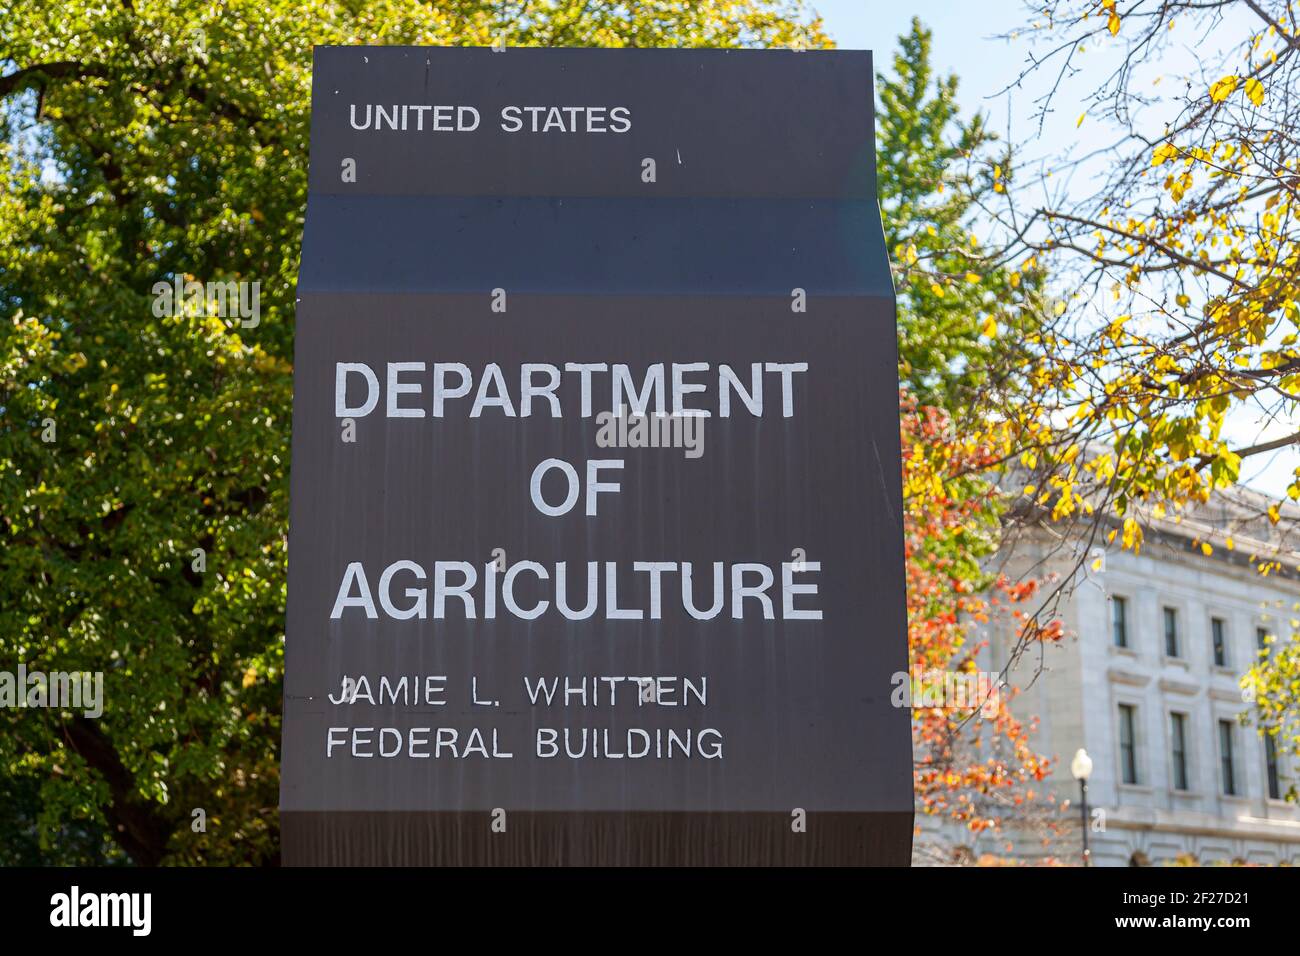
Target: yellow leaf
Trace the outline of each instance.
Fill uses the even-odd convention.
[[[965,276],[966,281],[973,284],[978,283],[982,278],[977,274],[972,272],[968,272]]]
[[[1248,79],[1245,84],[1245,93],[1252,103],[1257,106],[1261,105],[1265,96],[1265,92],[1263,84],[1257,79],[1252,77]]]
[[[1167,161],[1171,161],[1177,158],[1179,150],[1176,146],[1171,143],[1164,143],[1153,152],[1152,161],[1152,166],[1159,166]]]
[[[1129,517],[1124,520],[1122,531],[1121,545],[1126,550],[1132,550],[1135,554],[1139,551],[1143,536],[1142,530],[1135,519]]]
[[[257,672],[255,667],[249,667],[246,671],[243,676],[242,684],[243,688],[247,688],[256,683],[257,677]]]
[[[1212,546],[1208,543],[1203,542],[1200,547],[1202,553],[1206,556],[1210,556],[1213,552]]]
[[[1215,83],[1210,88],[1210,95],[1213,102],[1217,103],[1222,102],[1228,98],[1237,88],[1239,83],[1239,77],[1235,75],[1230,75],[1224,77]]]
[[[995,338],[999,332],[995,318],[991,316],[986,319],[981,331],[982,336],[988,338]]]
[[[1080,115],[1076,124],[1076,128],[1080,128],[1083,122],[1086,117],[1086,111]]]
[[[1117,35],[1120,29],[1121,21],[1119,15],[1112,10],[1108,19],[1108,29],[1112,36]]]

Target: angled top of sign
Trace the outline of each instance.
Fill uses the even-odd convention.
[[[787,295],[796,286],[813,295],[893,295],[875,191],[871,53],[777,51],[325,47],[315,50],[310,190],[299,292],[463,292],[505,287],[515,293]]]
[[[763,197],[873,200],[875,196],[871,53],[864,51],[620,50],[507,48],[317,47],[315,54],[311,136],[313,156],[336,155],[356,160],[356,181],[345,184],[334,167],[312,163],[309,188],[316,194],[461,196],[644,197],[643,162],[655,161],[655,197]],[[680,64],[679,70],[664,70],[665,56]]]

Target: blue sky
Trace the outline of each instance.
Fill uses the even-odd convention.
[[[1090,118],[1079,127],[1080,100],[1089,92],[1096,77],[1120,61],[1124,32],[1113,45],[1091,49],[1080,62],[1087,74],[1062,84],[1058,97],[1059,107],[1038,132],[1033,100],[1045,90],[1044,79],[1032,75],[1021,88],[1005,92],[1023,71],[1029,47],[1026,36],[1002,40],[1002,36],[1024,29],[1032,18],[1025,0],[912,0],[906,3],[882,0],[809,0],[810,6],[823,16],[826,29],[841,48],[874,50],[879,68],[888,68],[900,35],[909,31],[913,15],[933,31],[932,59],[939,73],[955,73],[960,80],[958,99],[966,113],[981,110],[989,113],[994,128],[1026,148],[1029,159],[1067,152],[1077,143],[1094,147],[1111,133],[1100,120]],[[1168,57],[1146,75],[1181,76],[1195,70],[1207,56],[1206,44],[1199,43],[1194,53],[1189,46],[1199,38],[1188,28],[1185,48],[1175,46]],[[1256,23],[1249,12],[1232,14],[1209,42],[1219,50],[1238,43]]]
[[[956,72],[963,82],[962,99],[964,105],[974,108],[1014,76],[1012,68],[1020,59],[1019,53],[1006,43],[990,38],[995,34],[1009,31],[1023,21],[1020,0],[914,0],[904,3],[875,0],[812,0],[811,6],[823,16],[828,31],[842,48],[874,50],[879,60],[887,60],[895,48],[897,37],[909,31],[911,17],[917,16],[934,31],[934,56],[937,65],[945,72]]]
[[[878,69],[888,69],[899,35],[908,32],[914,15],[933,31],[932,59],[939,73],[955,73],[959,78],[958,100],[965,115],[980,109],[989,114],[992,127],[1018,146],[1021,170],[1036,162],[1111,143],[1115,131],[1091,116],[1077,126],[1088,84],[1118,60],[1120,49],[1088,51],[1091,61],[1087,76],[1063,85],[1057,97],[1058,109],[1045,120],[1040,133],[1032,102],[1042,91],[1044,81],[1032,76],[1022,88],[1005,92],[1024,68],[1028,46],[1024,38],[1006,40],[1001,37],[1025,26],[1031,17],[1023,0],[911,0],[907,3],[881,0],[810,0],[810,5],[823,16],[825,28],[841,48],[873,50]],[[1249,460],[1243,466],[1243,477],[1247,484],[1274,495],[1283,494],[1300,459],[1294,447]],[[1230,441],[1240,446],[1288,434],[1300,428],[1300,421],[1268,421],[1246,408],[1231,416],[1226,433]],[[1204,48],[1174,50],[1148,76],[1182,77],[1195,72],[1207,58]],[[1224,24],[1210,41],[1222,49],[1237,43],[1254,25],[1246,14]],[[1165,89],[1177,89],[1179,84],[1168,83]]]
[[[996,38],[1026,23],[1022,0],[915,0],[905,3],[876,0],[811,0],[811,6],[823,16],[827,30],[841,48],[874,50],[879,66],[887,66],[901,35],[909,31],[911,18],[916,15],[934,33],[933,56],[936,67],[944,73],[956,73],[960,79],[959,98],[966,112],[982,109],[1006,117],[1006,101],[997,94],[1015,79],[1024,57],[1024,48],[1017,43]]]

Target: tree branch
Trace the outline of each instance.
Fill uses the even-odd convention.
[[[1288,436],[1236,450],[1232,453],[1243,459],[1250,456],[1263,453],[1295,444],[1300,443],[1300,431]]]
[[[80,63],[76,61],[57,61],[24,68],[0,77],[0,98],[35,85],[43,85],[42,80],[72,77],[76,78],[101,77],[105,75],[104,69],[98,65]]]
[[[173,826],[159,814],[155,805],[139,796],[136,791],[134,777],[122,762],[111,741],[92,720],[79,715],[63,725],[64,737],[71,749],[103,777],[110,791],[110,801],[102,808],[113,838],[139,865],[156,866],[162,860]]]

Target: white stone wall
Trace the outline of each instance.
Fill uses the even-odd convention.
[[[1300,584],[1230,562],[1222,548],[1208,558],[1184,542],[1150,542],[1138,557],[1111,547],[1103,571],[1076,586],[1061,608],[1069,633],[1059,646],[1048,649],[1038,681],[1016,702],[1016,712],[1041,716],[1035,749],[1058,758],[1052,789],[1060,796],[1078,799],[1078,786],[1069,773],[1069,761],[1081,745],[1094,760],[1088,803],[1104,812],[1103,828],[1089,833],[1096,865],[1128,865],[1136,850],[1155,864],[1190,852],[1203,862],[1241,860],[1261,863],[1300,862],[1300,808],[1268,797],[1264,743],[1253,728],[1239,726],[1234,718],[1249,709],[1239,685],[1240,676],[1254,661],[1257,626],[1285,633],[1300,597]],[[1136,706],[1138,782],[1130,785],[1122,781],[1119,739],[1119,704]],[[1187,715],[1188,789],[1174,788],[1170,712]],[[1225,795],[1221,781],[1218,721],[1232,720],[1237,796]],[[1113,646],[1110,600],[1117,595],[1128,599],[1128,650]],[[1079,856],[1077,827],[1051,850],[1020,843],[1018,851],[1029,857],[1052,852],[1068,860]],[[1178,614],[1180,657],[1166,656],[1162,608],[1173,607]],[[1210,618],[1220,617],[1226,622],[1227,667],[1214,665]],[[987,665],[993,670],[1005,665],[1005,635],[995,634]],[[1030,656],[1011,674],[1011,682],[1025,686],[1039,662]],[[1020,541],[1016,564],[1037,560],[1037,545]],[[1297,769],[1281,754],[1281,791],[1284,795]],[[1068,815],[1078,820],[1077,804]],[[1064,554],[1055,567],[1065,568]]]

